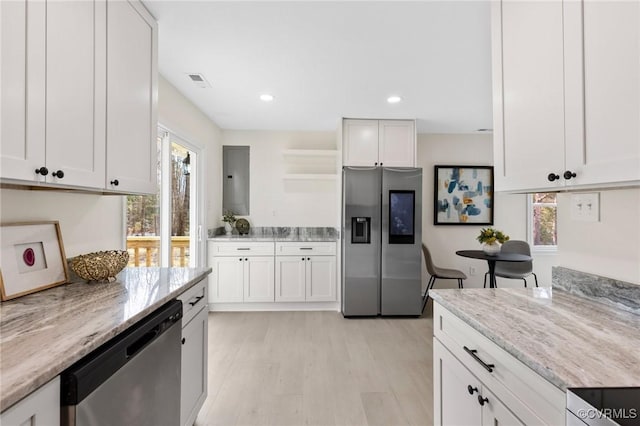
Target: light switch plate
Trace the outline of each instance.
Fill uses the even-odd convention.
[[[571,218],[576,221],[595,222],[600,222],[599,199],[599,193],[579,193],[571,195]]]

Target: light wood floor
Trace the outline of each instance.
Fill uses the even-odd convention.
[[[258,313],[211,313],[209,317],[209,394],[195,425],[433,425],[432,392],[432,319],[425,317],[417,319],[345,319],[337,312],[262,312]]]

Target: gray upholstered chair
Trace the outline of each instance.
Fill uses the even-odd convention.
[[[533,275],[536,287],[538,287],[537,275],[533,271],[533,261],[523,262],[503,262],[497,261],[495,268],[495,276],[510,279],[523,279],[525,288],[527,287],[527,282],[526,278]],[[530,246],[526,241],[512,240],[508,240],[502,245],[501,252],[504,253],[516,253],[531,256]],[[486,283],[488,272],[484,276],[484,285],[486,288]]]
[[[425,261],[427,272],[429,273],[430,277],[425,294],[423,297],[423,311],[429,299],[429,292],[437,279],[456,279],[458,282],[458,287],[463,289],[463,280],[467,278],[467,277],[461,270],[441,268],[434,265],[431,255],[425,244],[422,244],[422,249]]]

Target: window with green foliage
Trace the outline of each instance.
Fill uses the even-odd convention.
[[[555,250],[557,247],[557,206],[555,193],[537,193],[529,195],[529,241],[533,249],[542,249]]]

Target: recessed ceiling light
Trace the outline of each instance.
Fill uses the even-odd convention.
[[[395,95],[387,98],[387,102],[392,104],[394,103],[398,103],[403,99],[399,96],[395,96]]]
[[[266,93],[260,95],[260,99],[265,102],[270,102],[274,100],[274,96],[270,94],[266,94]]]

